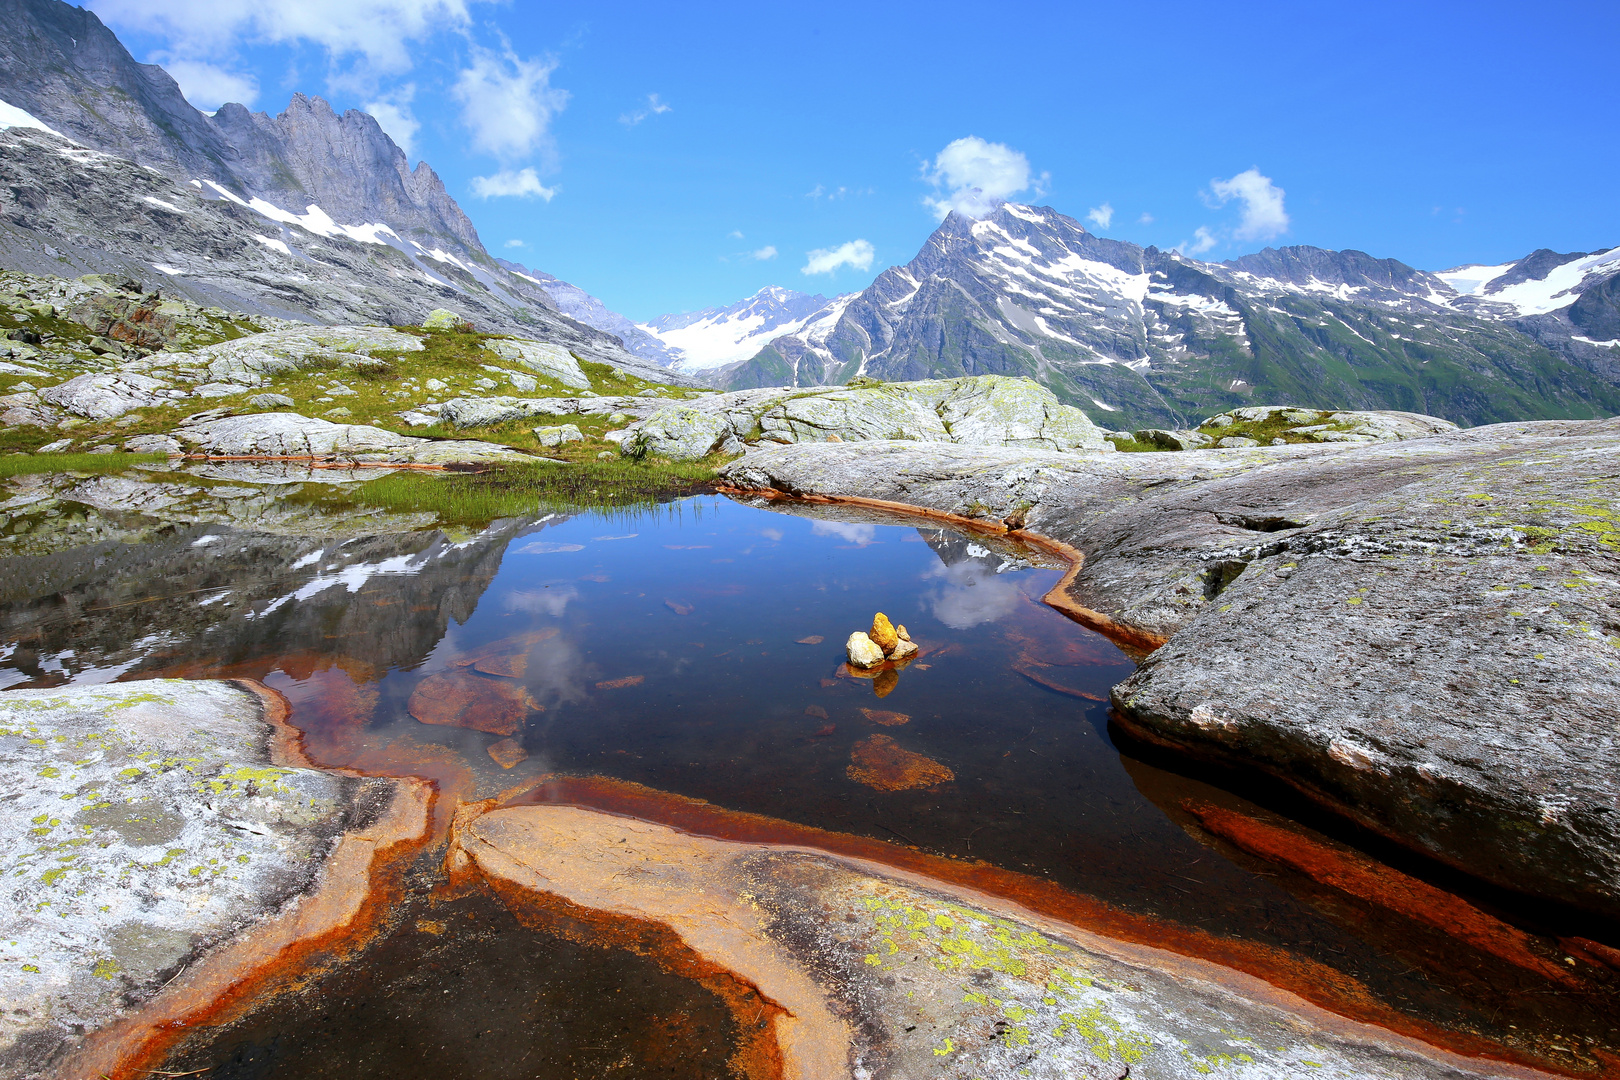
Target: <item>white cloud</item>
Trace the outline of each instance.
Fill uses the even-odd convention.
[[[410,107],[416,89],[414,83],[407,83],[390,93],[365,104],[365,111],[374,117],[385,132],[409,158],[412,154],[415,137],[421,126]]]
[[[1044,184],[1050,174],[1034,177],[1027,156],[1005,145],[970,136],[952,141],[936,156],[931,169],[925,168],[924,177],[943,193],[940,197],[924,199],[941,220],[954,210],[971,217],[982,217],[1014,194],[1029,190],[1037,197],[1044,193]]]
[[[620,116],[620,122],[629,126],[635,126],[639,124],[650,116],[661,115],[672,111],[672,106],[662,101],[657,93],[652,93],[647,96],[647,104]]]
[[[738,230],[733,230],[727,234],[729,239],[744,239],[744,234]]]
[[[1114,210],[1109,202],[1105,202],[1099,207],[1092,207],[1087,214],[1087,219],[1101,229],[1109,228],[1114,214]]]
[[[813,250],[808,253],[807,262],[800,272],[808,275],[834,272],[843,265],[862,271],[869,270],[875,257],[874,246],[864,239],[857,239],[843,244],[835,248]]]
[[[510,249],[527,247],[526,241],[519,239],[510,239],[504,242],[504,247]]]
[[[1155,220],[1154,216],[1151,213],[1143,212],[1137,220],[1138,224],[1145,225],[1151,225]]]
[[[474,146],[504,161],[525,156],[537,151],[551,152],[549,129],[553,117],[567,105],[569,92],[550,86],[549,80],[558,63],[550,58],[521,59],[509,49],[500,53],[479,47],[473,47],[470,66],[460,72],[450,94],[462,105],[462,121],[471,133]]]
[[[1219,206],[1235,198],[1242,201],[1243,207],[1240,223],[1232,235],[1237,240],[1269,240],[1286,232],[1290,222],[1284,207],[1285,192],[1254,167],[1226,180],[1215,179],[1211,181],[1211,190]]]
[[[1195,229],[1193,241],[1184,241],[1171,250],[1177,253],[1187,255],[1197,255],[1209,250],[1215,246],[1218,241],[1217,236],[1206,227],[1202,226]]]
[[[547,187],[540,182],[536,170],[532,167],[519,170],[502,170],[490,176],[475,176],[470,183],[473,194],[480,199],[488,199],[494,197],[537,197],[548,202],[559,192],[559,186]]]
[[[413,66],[411,42],[471,25],[469,8],[480,0],[190,0],[94,0],[90,5],[103,20],[119,28],[165,39],[169,70],[182,63],[214,61],[245,43],[288,44],[311,43],[325,50],[334,62],[355,58],[370,76],[407,71]]]
[[[756,261],[767,261],[777,258],[779,253],[777,248],[773,245],[767,245],[750,253],[750,258]]]
[[[153,59],[162,64],[179,85],[183,94],[190,103],[202,110],[212,112],[227,102],[235,102],[250,106],[257,100],[259,90],[256,79],[249,75],[234,74],[211,63],[158,56]]]

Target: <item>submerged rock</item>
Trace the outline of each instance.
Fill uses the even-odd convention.
[[[875,734],[856,743],[851,751],[851,763],[846,770],[849,778],[879,791],[895,791],[930,787],[954,780],[956,775],[950,768],[923,755],[903,749],[890,736]]]
[[[486,678],[463,669],[428,676],[414,689],[406,707],[413,718],[424,724],[455,726],[506,736],[514,735],[533,708],[533,702],[522,684],[502,678]]]
[[[530,756],[520,740],[508,737],[498,741],[487,748],[488,755],[503,769],[510,770]]]

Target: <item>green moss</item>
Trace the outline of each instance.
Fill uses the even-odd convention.
[[[84,453],[38,454],[25,453],[0,456],[0,480],[21,475],[73,472],[101,474],[122,472],[132,467],[159,463],[168,460],[164,454],[132,454],[126,453],[92,454]]]
[[[643,510],[701,490],[712,479],[713,466],[707,462],[637,463],[624,459],[570,463],[539,461],[532,464],[501,465],[482,472],[427,473],[411,471],[390,474],[346,491],[334,491],[327,485],[308,485],[290,499],[325,505],[343,504],[373,506],[399,512],[431,512],[444,522],[479,526],[498,519],[565,509]]]

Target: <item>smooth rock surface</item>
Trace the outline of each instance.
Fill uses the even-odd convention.
[[[273,374],[335,364],[355,364],[369,359],[372,351],[397,352],[421,351],[423,344],[417,336],[383,327],[313,326],[256,334],[207,346],[188,353],[159,353],[141,363],[149,369],[169,368],[199,380],[235,383],[245,387],[260,386]]]
[[[39,400],[62,408],[75,415],[98,420],[115,418],[138,408],[171,404],[174,400],[187,396],[184,391],[176,391],[166,382],[136,374],[83,374],[39,392]]]
[[[846,654],[851,665],[863,668],[869,668],[882,663],[885,657],[882,648],[866,633],[858,631],[851,634],[846,643]]]
[[[359,782],[314,770],[276,767],[267,754],[271,733],[257,694],[231,683],[159,680],[112,685],[9,691],[0,699],[0,840],[5,902],[0,905],[0,971],[4,971],[6,1008],[0,1012],[0,1077],[41,1075],[88,1030],[98,1028],[151,995],[201,952],[276,910],[310,885],[359,800],[389,799],[386,782]]]
[[[754,451],[721,472],[734,485],[800,494],[859,494],[997,522],[1025,506],[1028,529],[1076,546],[1086,561],[1070,592],[1075,602],[1127,626],[1172,639],[1116,690],[1116,705],[1136,733],[1186,752],[1262,768],[1367,828],[1493,883],[1613,917],[1620,910],[1620,612],[1620,420],[1504,424],[1408,440],[1151,454],[1077,455],[903,443],[809,444]]]

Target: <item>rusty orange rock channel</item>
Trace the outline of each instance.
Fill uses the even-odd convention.
[[[1224,937],[1203,930],[1119,909],[1098,899],[1072,892],[1050,881],[978,861],[947,858],[871,838],[823,830],[757,814],[730,810],[702,801],[611,778],[551,776],[499,803],[501,808],[541,805],[576,807],[660,825],[700,837],[739,843],[804,848],[860,861],[1013,904],[1027,912],[1119,942],[1175,954],[1254,977],[1305,1002],[1350,1021],[1372,1025],[1453,1053],[1573,1076],[1590,1075],[1568,1071],[1560,1065],[1470,1033],[1454,1031],[1400,1013],[1373,996],[1362,983],[1343,972],[1274,947]]]
[[[1068,592],[1083,568],[1084,554],[1065,542],[1003,522],[988,521],[892,501],[853,496],[836,496],[816,494],[793,495],[773,489],[742,489],[722,485],[716,488],[720,493],[735,497],[797,502],[812,505],[847,505],[940,522],[960,531],[1014,538],[1036,549],[1065,561],[1068,567],[1062,578],[1042,597],[1045,603],[1077,622],[1106,636],[1137,660],[1165,644],[1167,637],[1116,620],[1076,602]]]
[[[433,838],[429,820],[435,796],[431,785],[414,778],[396,778],[394,796],[388,810],[367,827],[342,835],[312,891],[289,904],[282,912],[190,966],[135,1013],[91,1034],[60,1067],[58,1076],[128,1080],[149,1074],[171,1048],[195,1026],[221,1023],[246,1010],[263,992],[294,984],[316,956],[340,955],[369,940],[380,920],[400,897],[401,872]],[[289,704],[281,694],[251,679],[238,679],[234,682],[258,695],[272,729],[271,763],[285,767],[313,767],[302,749],[301,734],[287,722]],[[349,770],[329,770],[352,776],[362,775]]]

